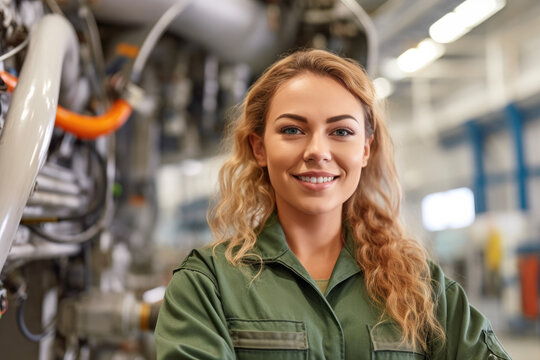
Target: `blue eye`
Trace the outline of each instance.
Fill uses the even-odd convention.
[[[355,134],[353,132],[347,129],[342,129],[342,128],[340,129],[336,129],[332,134],[337,136],[342,137]]]
[[[295,127],[286,127],[281,129],[280,132],[287,135],[296,135],[301,134],[301,130]]]

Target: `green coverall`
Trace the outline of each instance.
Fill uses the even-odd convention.
[[[437,297],[437,317],[448,336],[443,346],[440,341],[431,341],[429,354],[401,343],[399,332],[390,320],[377,326],[382,312],[367,295],[363,273],[354,258],[354,243],[349,231],[324,295],[287,245],[282,229],[275,214],[268,221],[258,239],[254,250],[261,256],[264,264],[261,273],[256,277],[260,265],[234,267],[225,259],[223,246],[218,246],[213,254],[211,248],[195,249],[175,272],[166,292],[155,332],[158,359],[359,359],[395,360],[404,359],[510,359],[493,332],[487,319],[470,304],[461,286],[444,275],[438,266],[432,265],[433,290]]]

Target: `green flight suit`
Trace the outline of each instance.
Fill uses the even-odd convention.
[[[276,215],[272,215],[258,239],[254,250],[264,259],[263,271],[255,278],[259,265],[234,267],[224,258],[224,246],[217,247],[214,255],[210,248],[194,250],[175,272],[167,289],[155,332],[158,360],[167,359],[373,359],[382,360],[417,359],[510,359],[491,330],[488,320],[468,303],[467,297],[459,284],[445,277],[438,266],[432,265],[434,292],[438,296],[437,316],[447,335],[445,347],[434,341],[428,354],[400,343],[400,334],[390,320],[376,327],[382,311],[368,298],[363,274],[354,257],[354,241],[349,235],[336,263],[325,294],[321,293],[315,282],[288,246]]]

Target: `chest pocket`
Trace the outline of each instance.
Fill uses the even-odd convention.
[[[307,336],[304,323],[299,321],[279,320],[259,320],[237,319],[227,319],[229,331],[234,346],[236,355],[239,360],[261,359],[282,359],[286,360],[307,359],[308,351],[308,345]]]
[[[375,326],[368,326],[370,337],[372,353],[371,360],[421,360],[426,358],[425,354],[422,350],[413,348],[412,346],[406,343],[402,343],[400,331],[392,323],[382,323]]]

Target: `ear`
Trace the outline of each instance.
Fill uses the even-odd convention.
[[[264,145],[263,138],[258,135],[252,132],[249,136],[249,141],[251,145],[252,151],[256,161],[259,166],[263,167],[267,166],[265,146]]]
[[[370,157],[370,153],[371,145],[374,139],[374,135],[372,135],[367,139],[366,140],[364,146],[363,162],[362,167],[363,167],[367,166],[369,157]]]

